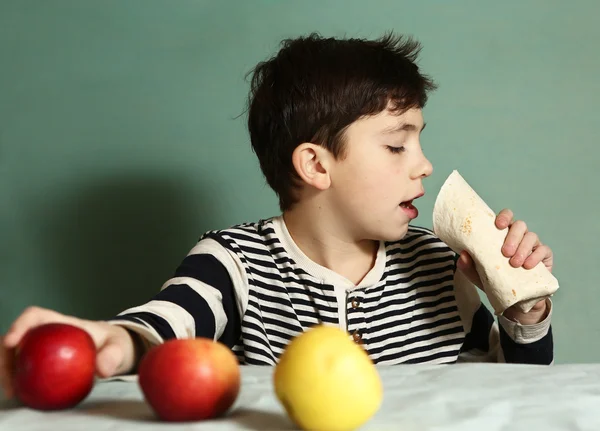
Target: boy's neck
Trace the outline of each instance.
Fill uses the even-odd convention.
[[[340,224],[332,220],[328,220],[328,216],[318,211],[312,211],[295,207],[294,209],[284,212],[283,217],[286,227],[297,246],[306,256],[314,262],[333,271],[346,278],[357,286],[375,264],[379,245],[377,241],[369,240],[356,241],[352,239],[350,235],[340,229]]]

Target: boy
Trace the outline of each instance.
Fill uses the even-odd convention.
[[[499,361],[548,364],[553,360],[550,299],[541,301],[526,315],[511,308],[498,318],[499,325],[480,301],[475,286],[481,284],[469,255],[457,256],[427,229],[408,226],[418,214],[414,201],[424,194],[422,181],[432,173],[432,167],[420,148],[419,136],[424,127],[422,109],[434,84],[416,65],[419,43],[390,34],[376,41],[326,38],[313,35],[284,42],[278,54],[255,67],[251,85],[248,121],[251,142],[267,181],[279,197],[282,216],[206,233],[154,298],[105,322],[93,322],[34,307],[28,309],[16,320],[2,341],[0,375],[9,394],[7,359],[25,332],[33,326],[53,321],[72,323],[89,331],[98,346],[98,374],[104,377],[134,372],[140,356],[149,346],[174,337],[210,337],[229,345],[243,364],[274,364],[291,338],[317,323],[338,325],[365,348],[374,362],[380,364],[421,363],[451,363],[459,361]],[[552,270],[553,254],[522,221],[512,222],[512,211],[502,210],[495,221],[499,230],[511,225],[502,251],[513,266],[529,269],[542,262]]]

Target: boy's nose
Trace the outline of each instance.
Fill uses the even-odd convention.
[[[431,175],[433,171],[433,167],[430,161],[423,155],[422,156],[418,164],[415,168],[414,174],[414,178],[423,178],[427,177]]]
[[[431,162],[425,157],[424,156],[425,161],[425,165],[424,170],[423,177],[427,177],[431,175],[433,171],[433,167]]]

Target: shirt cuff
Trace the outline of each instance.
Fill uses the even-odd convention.
[[[551,317],[553,309],[551,299],[547,297],[546,302],[548,310],[546,318],[541,322],[531,325],[522,325],[521,323],[510,320],[502,315],[498,316],[498,321],[511,339],[519,344],[527,344],[535,342],[547,335],[551,324]]]

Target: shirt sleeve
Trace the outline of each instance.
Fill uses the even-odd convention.
[[[457,362],[497,362],[548,365],[553,364],[553,338],[551,326],[552,304],[551,299],[546,299],[549,309],[547,317],[541,322],[533,325],[523,325],[501,316],[496,320],[486,306],[481,302],[478,290],[461,272],[456,270],[454,280],[455,294],[459,311],[465,332],[465,339]]]
[[[158,293],[145,304],[127,309],[107,321],[122,326],[140,336],[144,345],[155,345],[174,338],[185,338],[204,337],[219,341],[231,347],[237,343],[241,330],[241,319],[247,303],[247,281],[243,267],[237,258],[216,241],[205,237],[189,253],[176,270],[174,276],[165,282]]]

